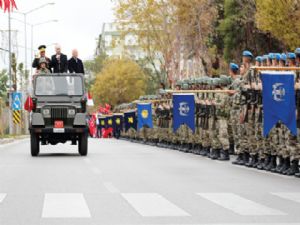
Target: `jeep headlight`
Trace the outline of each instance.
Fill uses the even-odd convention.
[[[42,113],[44,116],[49,116],[50,114],[50,109],[44,109],[43,108]]]
[[[68,115],[70,116],[74,116],[76,113],[75,109],[68,109]]]

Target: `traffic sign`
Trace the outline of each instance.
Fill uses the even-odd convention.
[[[21,122],[21,111],[19,110],[14,110],[13,113],[13,120],[14,124],[20,124]]]
[[[22,98],[22,94],[18,92],[13,92],[12,95],[12,110],[21,110],[22,108],[22,104],[21,100]]]

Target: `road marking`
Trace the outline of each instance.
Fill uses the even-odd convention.
[[[46,193],[45,196],[43,209],[42,216],[44,218],[89,218],[91,217],[89,209],[84,198],[83,194],[75,193]]]
[[[277,193],[270,193],[277,196],[278,196],[278,197],[293,201],[299,203],[300,203],[300,192],[290,193],[281,192]]]
[[[84,158],[83,161],[88,164],[91,164],[91,160],[88,158]]]
[[[101,170],[96,167],[92,167],[91,169],[93,173],[98,174],[98,175],[102,173]]]
[[[6,195],[5,193],[0,193],[0,203],[5,199]]]
[[[270,208],[261,204],[252,201],[244,198],[232,193],[196,193],[200,196],[214,203],[234,212],[238,214],[246,216],[255,215],[259,216],[266,215],[286,215],[286,214],[278,210]]]
[[[125,199],[141,216],[148,217],[163,217],[172,216],[176,217],[183,216],[190,216],[189,214],[178,207],[160,195],[155,193],[123,193],[122,195]]]
[[[120,192],[112,183],[108,182],[104,182],[104,184],[103,184],[107,190],[111,193],[120,193]]]

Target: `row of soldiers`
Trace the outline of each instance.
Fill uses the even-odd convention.
[[[236,165],[240,165],[278,173],[300,177],[299,169],[300,149],[300,136],[294,137],[284,125],[279,122],[267,137],[263,137],[263,116],[262,85],[257,70],[253,69],[253,61],[255,60],[255,67],[295,67],[300,65],[300,49],[296,49],[295,53],[280,54],[276,53],[272,53],[254,58],[250,51],[243,51],[242,62],[240,66],[234,63],[230,63],[229,76],[222,75],[218,78],[203,77],[196,79],[183,81],[176,84],[176,91],[182,90],[195,92],[195,99],[196,111],[195,115],[196,125],[196,129],[194,134],[186,125],[182,125],[176,132],[173,132],[172,99],[172,94],[162,90],[158,100],[149,99],[153,104],[153,118],[155,126],[151,129],[145,127],[138,132],[133,129],[122,133],[122,137],[150,144],[205,156],[215,160],[230,160],[230,154],[237,154],[236,158],[232,163]],[[299,79],[296,79],[296,85],[297,109],[300,105],[300,86]],[[300,134],[300,115],[298,119],[298,134]]]

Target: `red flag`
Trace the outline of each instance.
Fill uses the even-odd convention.
[[[88,94],[87,99],[88,97],[87,105],[90,106],[94,106],[94,102],[92,97],[90,91],[88,91]]]
[[[3,8],[5,13],[7,11],[12,11],[14,8],[17,9],[17,6],[14,0],[0,0],[0,8]]]
[[[93,115],[90,117],[89,124],[89,130],[91,137],[96,137],[97,130],[96,119],[95,115]]]
[[[31,112],[33,108],[33,102],[31,96],[28,96],[24,105],[24,109],[29,112]]]

